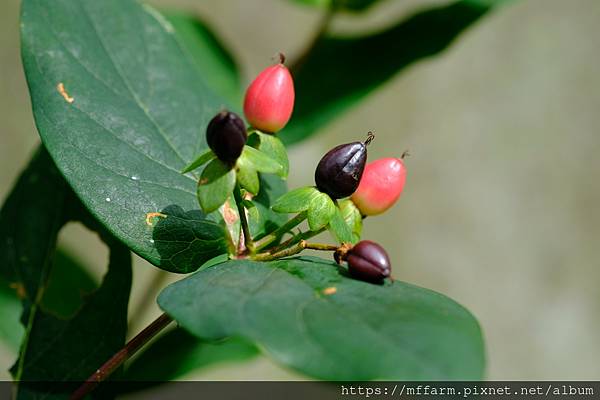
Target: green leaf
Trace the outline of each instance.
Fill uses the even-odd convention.
[[[328,227],[330,231],[333,235],[336,240],[341,243],[354,243],[354,237],[352,231],[344,219],[341,210],[337,207],[335,207],[335,212],[329,223]]]
[[[312,197],[308,210],[308,220],[309,228],[313,231],[317,231],[328,224],[335,214],[337,208],[331,198],[326,193],[319,192]]]
[[[54,262],[40,302],[41,309],[45,312],[53,314],[63,319],[69,319],[73,317],[83,305],[86,298],[98,288],[98,285],[81,262],[63,250],[58,249],[54,257]]]
[[[0,212],[0,271],[2,276],[16,287],[24,309],[21,320],[25,328],[19,358],[11,370],[18,384],[16,391],[18,397],[47,397],[59,390],[63,395],[73,390],[78,381],[83,380],[124,344],[127,322],[127,308],[131,279],[131,258],[129,250],[97,225],[68,187],[45,150],[40,149],[19,179]],[[58,232],[69,220],[78,220],[97,231],[110,248],[110,261],[109,270],[100,289],[83,300],[80,295],[94,285],[72,262],[64,266],[64,259],[54,257]],[[59,276],[69,272],[69,277]],[[55,296],[60,296],[61,304]]]
[[[441,294],[398,281],[381,286],[350,279],[335,263],[316,258],[302,257],[266,263],[239,260],[229,261],[201,271],[168,287],[159,295],[158,304],[184,328],[201,339],[212,340],[233,336],[250,340],[278,362],[315,378],[330,380],[362,380],[379,379],[402,380],[477,380],[482,378],[484,363],[483,341],[478,323],[467,310]]]
[[[84,298],[93,292],[98,286],[82,264],[62,249],[58,249],[43,294],[40,305],[43,310],[65,319],[71,318],[80,308],[84,302]],[[19,321],[19,317],[22,311],[22,304],[17,292],[19,285],[16,281],[11,286],[0,275],[0,313],[3,317],[3,321],[0,325],[0,341],[8,345],[9,349],[18,354],[19,348],[25,329]]]
[[[202,208],[205,213],[213,212],[223,205],[234,189],[236,180],[236,175],[233,169],[218,159],[213,159],[203,171],[199,181],[197,191],[198,199]]]
[[[250,230],[254,238],[259,238],[283,225],[287,220],[287,216],[283,214],[278,213],[271,209],[271,205],[281,196],[287,191],[287,186],[284,180],[275,175],[265,174],[267,175],[260,175],[260,187],[263,189],[252,199],[252,203],[256,206],[259,216],[258,220],[250,219]]]
[[[180,328],[176,328],[168,332],[152,343],[127,368],[123,380],[130,382],[151,381],[155,384],[167,381],[177,380],[194,371],[223,363],[245,361],[252,358],[258,354],[258,349],[247,341],[237,338],[231,338],[216,342],[202,341]]]
[[[19,322],[22,307],[21,300],[18,296],[17,291],[17,287],[13,284],[12,286],[0,275],[0,315],[2,315],[2,322],[0,325],[0,340],[12,354],[18,354],[20,344],[24,334],[24,328]]]
[[[285,178],[283,175],[284,168],[278,161],[271,158],[266,154],[261,151],[247,145],[246,145],[238,161],[240,160],[244,163],[251,166],[256,170],[260,172],[267,173],[273,173]]]
[[[207,219],[203,213],[199,210],[184,211],[180,206],[170,206],[163,210],[164,218],[159,218],[153,230],[153,241],[158,251],[161,255],[161,267],[169,271],[179,273],[188,273],[194,271],[207,261],[221,254],[227,253],[236,247],[233,243],[224,239],[224,237],[229,237],[223,226]]]
[[[172,25],[151,7],[131,0],[55,0],[50,8],[44,0],[23,0],[22,5],[21,28],[21,50],[37,128],[45,145],[68,182],[86,207],[113,234],[138,254],[157,266],[162,266],[162,257],[152,240],[153,230],[146,222],[146,214],[163,210],[170,206],[177,206],[186,211],[198,209],[196,194],[197,179],[190,174],[183,175],[179,172],[198,155],[207,150],[204,131],[209,121],[227,102],[213,91],[209,82],[214,76],[199,72],[203,66],[198,64],[201,54],[192,55],[181,44]]]
[[[0,273],[8,282],[18,286],[23,296],[30,302],[34,302],[47,279],[52,263],[58,232],[68,218],[70,192],[65,181],[60,175],[46,151],[40,147],[20,177],[5,202],[0,213]]]
[[[199,156],[192,162],[185,167],[181,172],[182,174],[187,173],[195,169],[196,169],[210,161],[216,157],[214,153],[213,153],[211,149],[207,150]]]
[[[246,157],[240,157],[237,162],[236,167],[236,175],[238,183],[246,190],[254,195],[258,194],[260,189],[260,182],[258,174],[256,170]]]
[[[196,16],[185,15],[181,12],[161,12],[174,28],[181,45],[191,57],[198,68],[199,73],[210,78],[206,82],[213,90],[226,98],[230,104],[236,105],[242,103],[241,81],[238,67],[230,52],[213,32],[209,25]]]
[[[458,1],[458,2],[421,11],[404,21],[383,31],[359,37],[345,37],[326,34],[319,39],[310,53],[293,71],[296,93],[296,99],[293,117],[281,133],[282,139],[288,144],[299,141],[326,127],[327,123],[342,115],[399,72],[414,63],[442,52],[466,29],[492,9],[492,4],[485,1],[472,1]]]
[[[27,332],[24,346],[21,349],[21,356],[11,370],[16,380],[20,382],[17,387],[17,397],[46,397],[51,393],[58,398],[63,398],[74,390],[102,364],[124,345],[127,326],[127,311],[131,282],[131,256],[128,248],[110,239],[110,256],[109,269],[100,288],[89,297],[76,315],[68,320],[43,311],[34,304],[27,307],[22,318],[27,324]]]
[[[351,229],[352,237],[351,243],[355,243],[359,241],[361,237],[363,218],[360,211],[352,201],[351,199],[338,200],[338,205],[341,212],[342,216],[346,223]]]
[[[313,199],[321,194],[315,187],[301,187],[288,192],[283,195],[276,200],[271,208],[276,212],[283,213],[295,213],[308,210]]]
[[[249,145],[258,149],[262,152],[270,157],[282,166],[283,170],[280,175],[282,178],[286,179],[289,172],[289,162],[286,149],[283,143],[277,136],[260,132],[261,131],[254,130],[247,141]]]

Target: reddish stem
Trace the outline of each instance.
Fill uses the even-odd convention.
[[[95,389],[99,383],[105,380],[127,360],[156,335],[173,321],[171,317],[163,313],[149,325],[133,338],[120,350],[116,353],[88,378],[70,397],[71,400],[77,400],[82,399]]]

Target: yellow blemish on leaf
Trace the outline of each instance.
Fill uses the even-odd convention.
[[[226,224],[230,225],[234,223],[238,220],[238,216],[234,209],[233,209],[229,203],[230,202],[225,202],[224,206],[223,207],[223,217],[226,223]]]
[[[66,90],[63,83],[61,81],[59,84],[58,82],[57,89],[58,91],[65,100],[65,101],[69,103],[73,103],[74,102],[74,98],[69,95]]]
[[[22,299],[26,298],[26,291],[24,285],[18,282],[12,282],[14,283],[10,283],[9,287],[15,290],[17,295],[20,299]]]
[[[152,218],[157,218],[155,217],[162,218],[167,218],[167,215],[163,214],[159,212],[149,212],[151,213],[147,213],[145,219],[147,225],[152,226],[153,224]]]
[[[322,290],[323,295],[324,294],[327,295],[332,295],[336,293],[337,292],[337,288],[335,287],[328,287]]]

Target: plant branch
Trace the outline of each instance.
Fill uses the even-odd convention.
[[[305,220],[307,216],[307,212],[301,212],[277,229],[262,238],[255,243],[255,250],[258,251],[264,248],[275,241],[279,239],[286,233],[290,231]]]
[[[295,244],[302,240],[306,240],[311,238],[327,230],[328,229],[324,227],[320,229],[315,231],[310,231],[302,232],[296,235],[272,249],[271,248],[271,252],[276,252],[294,245]]]
[[[136,353],[136,352],[173,321],[171,317],[163,313],[149,325],[133,338],[120,350],[116,353],[89,377],[70,397],[71,400],[77,400],[82,399],[95,389],[99,383],[105,380],[127,360]]]
[[[334,251],[338,250],[338,246],[334,245],[315,243],[308,243],[304,240],[301,240],[300,242],[293,246],[277,252],[271,253],[267,252],[254,255],[254,256],[249,257],[253,260],[258,261],[270,261],[297,254],[306,249],[311,249],[325,251]]]
[[[240,186],[237,183],[234,190],[234,197],[235,201],[238,211],[243,234],[244,238],[244,244],[246,249],[252,253],[254,252],[254,243],[252,239],[246,214],[246,210],[243,203]]]

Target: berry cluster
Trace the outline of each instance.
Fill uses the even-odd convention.
[[[391,275],[391,265],[387,253],[380,245],[368,240],[359,241],[364,217],[383,213],[397,201],[403,190],[406,174],[403,158],[384,158],[367,164],[367,147],[375,137],[370,131],[364,142],[357,141],[336,146],[323,156],[315,170],[315,186],[302,187],[291,191],[278,198],[271,207],[274,212],[296,214],[288,222],[276,229],[252,237],[248,221],[257,216],[251,200],[260,190],[259,173],[275,173],[285,180],[288,172],[288,161],[285,147],[275,134],[285,126],[292,115],[295,95],[292,76],[284,64],[285,58],[281,55],[278,63],[263,70],[249,86],[246,92],[243,107],[245,117],[249,124],[249,129],[239,115],[229,111],[220,111],[209,123],[206,130],[206,141],[210,150],[200,155],[181,172],[188,173],[206,164],[198,180],[198,200],[203,211],[208,214],[219,210],[223,220],[230,228],[239,220],[239,239],[234,246],[233,257],[268,261],[295,254],[305,249],[333,251],[337,263],[347,262],[349,274],[356,279],[379,284]],[[328,229],[341,245],[311,244],[306,240]],[[283,242],[282,238],[307,219],[309,229],[298,233]],[[235,219],[231,219],[232,201],[238,213]]]

